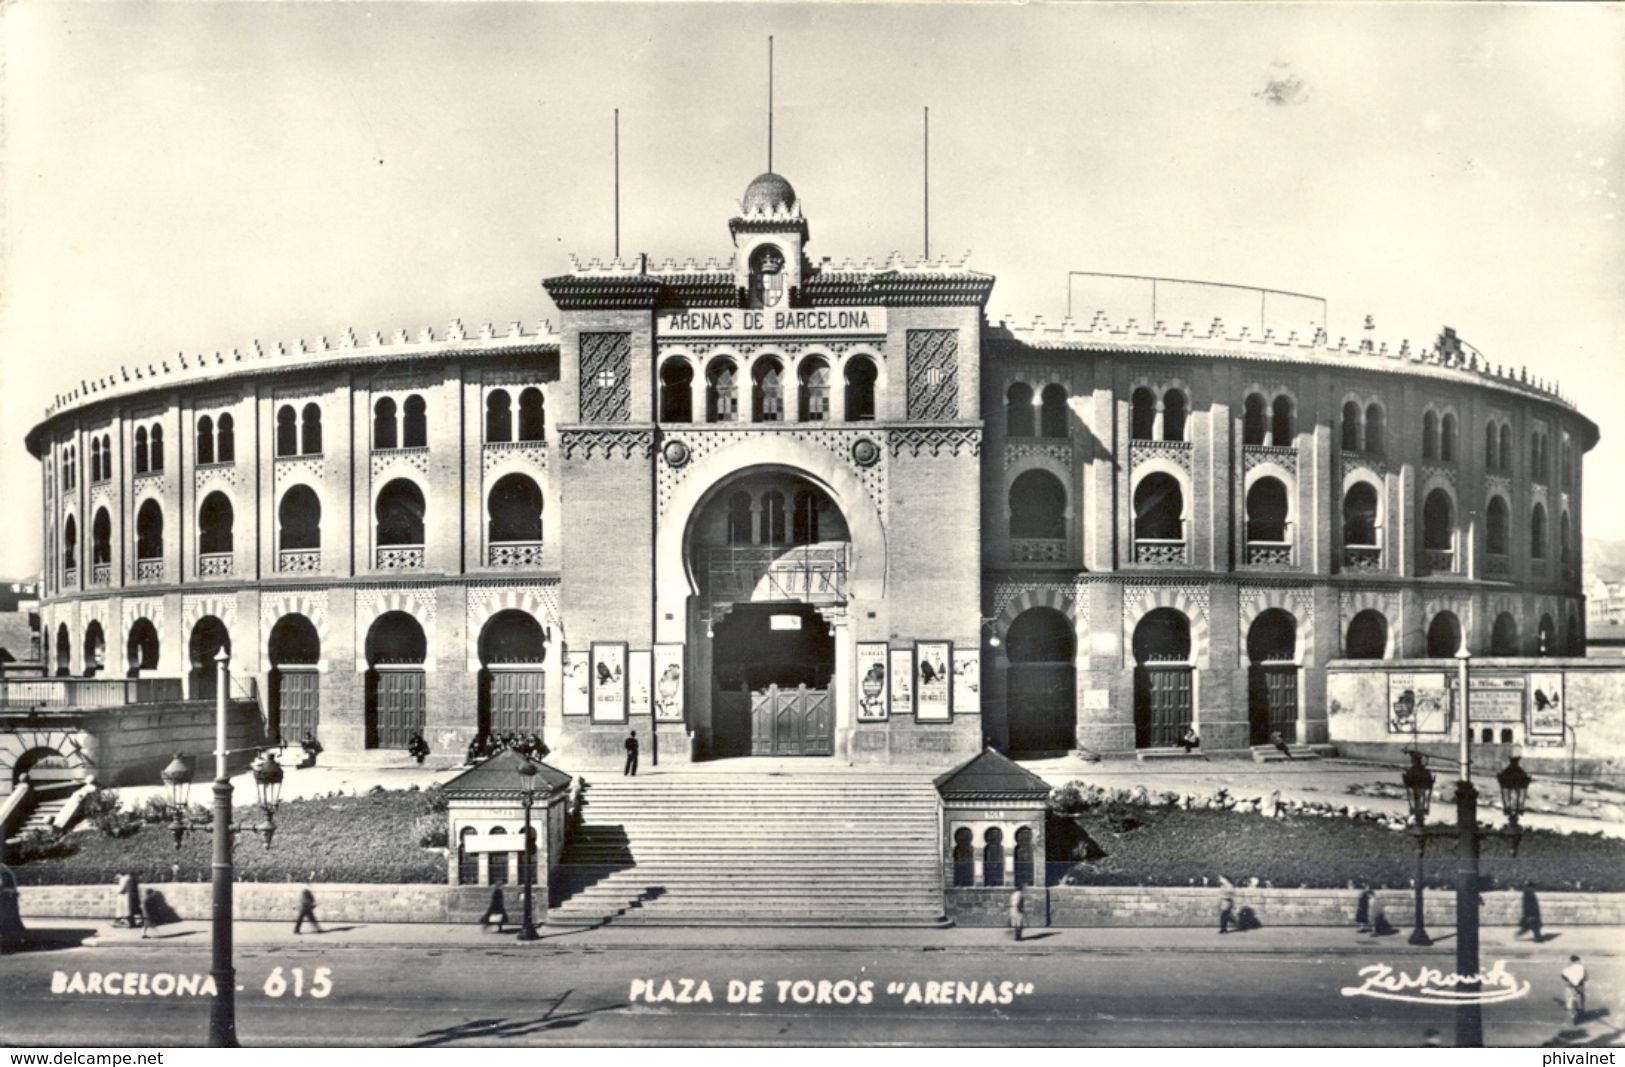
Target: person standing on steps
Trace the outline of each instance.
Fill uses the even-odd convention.
[[[316,901],[312,890],[307,886],[301,890],[298,913],[293,932],[297,935],[302,933],[302,927],[305,922],[310,922],[318,934],[323,933],[315,914]]]
[[[623,776],[636,776],[638,771],[639,749],[639,743],[635,729],[631,729],[624,743],[626,755]]]

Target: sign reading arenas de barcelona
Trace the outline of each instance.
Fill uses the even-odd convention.
[[[194,700],[214,693],[217,652],[230,649],[233,684],[258,695],[268,729],[293,742],[309,731],[331,751],[402,748],[420,730],[435,752],[461,752],[479,733],[537,733],[569,768],[618,765],[630,729],[660,764],[771,756],[949,767],[981,751],[1125,753],[1174,747],[1192,730],[1208,752],[1259,744],[1402,740],[1447,728],[1452,657],[1581,653],[1580,466],[1598,428],[1551,388],[1489,363],[1446,331],[1431,348],[1348,340],[1242,322],[1074,321],[1018,327],[986,316],[994,276],[950,260],[849,263],[808,255],[811,227],[790,181],[768,172],[750,182],[728,226],[733,251],[725,261],[597,260],[542,282],[561,316],[556,325],[344,337],[127,367],[62,397],[27,437],[43,476],[45,561],[41,608],[49,669],[63,675],[165,680]],[[1349,663],[1407,660],[1371,690],[1374,719],[1338,738],[1336,677]],[[1496,740],[1534,744],[1520,673]]]

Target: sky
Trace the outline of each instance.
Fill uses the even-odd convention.
[[[555,317],[539,281],[613,249],[613,109],[620,108],[622,252],[700,258],[729,254],[727,223],[747,182],[766,167],[766,38],[775,37],[775,168],[794,184],[812,225],[809,255],[866,258],[922,249],[922,107],[931,108],[931,247],[997,276],[990,314],[1061,319],[1074,269],[1208,279],[1325,296],[1331,336],[1358,336],[1369,314],[1378,340],[1430,343],[1447,323],[1491,359],[1555,379],[1601,427],[1602,443],[1587,458],[1586,536],[1625,538],[1625,495],[1607,492],[1609,473],[1625,466],[1625,426],[1606,401],[1625,380],[1625,233],[1618,194],[1625,185],[1625,6],[1458,4],[490,4],[90,3],[16,1],[0,9],[4,119],[0,302],[0,496],[7,508],[0,577],[34,576],[40,567],[40,473],[22,440],[55,394],[128,363],[339,334]]]

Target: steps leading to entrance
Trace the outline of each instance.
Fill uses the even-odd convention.
[[[75,789],[71,786],[64,789],[47,792],[25,799],[24,804],[32,803],[28,813],[15,832],[19,835],[35,830],[52,830],[54,821],[57,817],[68,805]]]
[[[549,925],[736,925],[911,926],[944,924],[938,800],[926,776],[813,774],[692,775],[662,779],[609,779],[586,787],[582,825],[571,834],[553,878]]]
[[[1253,760],[1258,763],[1281,762],[1288,762],[1290,758],[1271,744],[1250,746]],[[1311,761],[1318,760],[1321,754],[1318,749],[1324,746],[1315,746],[1294,743],[1287,746],[1291,754],[1290,761]]]
[[[1140,762],[1170,760],[1205,760],[1207,757],[1199,747],[1187,753],[1181,746],[1172,748],[1159,748],[1141,749],[1136,752],[1136,759]]]

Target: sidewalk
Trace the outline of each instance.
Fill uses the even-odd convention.
[[[1380,938],[1357,934],[1352,928],[1277,927],[1221,936],[1208,928],[1034,928],[1017,948],[1003,928],[614,927],[579,929],[539,926],[542,940],[526,945],[514,939],[514,925],[504,935],[482,932],[477,924],[331,923],[324,934],[293,935],[291,917],[287,923],[237,922],[233,928],[237,948],[304,946],[317,950],[386,946],[431,949],[495,949],[499,947],[602,950],[789,951],[851,951],[1022,952],[1032,954],[1208,953],[1359,956],[1389,959],[1417,955],[1454,955],[1452,929],[1431,929],[1436,945],[1421,949],[1406,943],[1407,930]],[[1492,928],[1481,931],[1481,958],[1487,961],[1574,953],[1586,956],[1625,955],[1625,927],[1575,927],[1549,931],[1542,945],[1515,939],[1511,928]],[[209,950],[210,923],[191,920],[163,928],[144,941],[139,932],[90,919],[28,919],[30,932],[96,929],[83,945]]]

